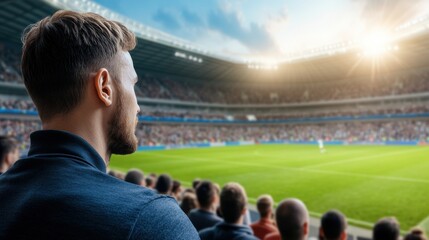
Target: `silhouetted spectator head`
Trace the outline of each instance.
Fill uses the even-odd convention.
[[[219,191],[211,181],[201,181],[197,188],[196,189],[196,193],[199,205],[201,208],[209,210],[213,209],[214,211],[213,205],[219,201]]]
[[[374,225],[373,230],[373,240],[398,240],[400,236],[400,229],[399,222],[393,217],[387,217],[381,219]]]
[[[172,196],[178,201],[180,201],[182,189],[180,181],[176,180],[173,180],[173,184],[171,192]]]
[[[244,215],[246,211],[247,197],[246,193],[244,189],[240,184],[236,183],[227,183],[222,189],[220,196],[220,209],[222,213],[225,222],[232,224],[241,224],[243,219],[243,215]]]
[[[268,218],[272,216],[273,210],[273,206],[274,202],[271,196],[269,195],[261,195],[257,200],[257,208],[261,218]]]
[[[347,235],[346,230],[347,224],[345,216],[340,212],[336,210],[332,210],[327,212],[323,215],[321,219],[320,236],[325,240],[343,240],[347,239]]]
[[[402,240],[428,240],[426,235],[425,234],[424,230],[423,230],[419,228],[414,228],[402,238],[404,239]]]
[[[283,240],[302,240],[307,238],[309,231],[309,215],[306,207],[304,203],[297,199],[285,199],[279,204],[276,210],[276,220],[279,231],[281,236]]]
[[[153,178],[150,176],[146,178],[145,177],[146,187],[149,188],[153,189],[155,185],[154,182]]]
[[[158,177],[157,182],[155,188],[160,194],[170,194],[172,188],[173,182],[171,177],[167,174],[162,174]]]
[[[186,215],[188,215],[192,209],[198,208],[198,203],[196,197],[194,193],[193,193],[188,192],[184,194],[182,200],[180,204],[181,209],[185,212]]]
[[[12,137],[8,136],[0,136],[0,173],[2,173],[8,170],[19,158],[19,149],[17,141]]]
[[[192,186],[195,191],[197,187],[201,181],[199,178],[197,178],[193,180],[192,185]]]
[[[125,176],[125,181],[131,183],[142,186],[145,186],[146,184],[144,176],[144,174],[141,170],[137,169],[130,169]]]

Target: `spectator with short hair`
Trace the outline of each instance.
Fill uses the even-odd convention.
[[[177,180],[173,180],[172,191],[171,189],[171,194],[176,200],[176,201],[180,202],[181,201],[182,189],[181,182]]]
[[[332,210],[327,212],[322,216],[321,221],[321,225],[319,231],[319,236],[324,240],[346,240],[347,238],[346,227],[347,229],[347,224],[345,216],[339,211],[337,210]]]
[[[377,221],[373,228],[373,240],[398,240],[400,237],[400,227],[399,223],[396,218],[392,217],[386,217]]]
[[[428,239],[426,235],[425,234],[424,230],[423,230],[420,228],[414,228],[402,238],[404,239],[402,240],[426,240]]]
[[[273,220],[273,208],[274,202],[271,196],[266,194],[267,195],[261,195],[257,200],[256,206],[260,216],[260,219],[256,222],[253,223],[249,226],[253,229],[254,235],[263,240],[265,236],[271,233],[277,232],[277,229],[275,224]]]
[[[147,188],[154,189],[155,185],[154,183],[155,183],[154,179],[150,176],[146,178],[145,179],[145,183]]]
[[[173,184],[173,181],[171,177],[167,174],[161,174],[158,178],[156,183],[155,188],[159,194],[170,195]]]
[[[0,174],[1,174],[7,171],[19,158],[19,149],[17,141],[12,137],[10,136],[0,136]]]
[[[288,240],[303,240],[307,238],[309,233],[309,216],[308,211],[304,203],[298,199],[290,198],[282,201],[278,206],[275,213],[276,217],[276,221],[279,232],[277,233],[272,233],[266,236],[263,240],[273,240],[277,239]]]
[[[144,174],[141,170],[137,169],[130,169],[125,176],[124,180],[127,182],[135,184],[141,186],[146,186],[145,177],[144,179]]]
[[[195,191],[201,181],[199,178],[197,178],[193,180],[192,185],[192,187]]]
[[[199,208],[195,209],[190,212],[188,216],[198,232],[199,231],[206,228],[211,227],[224,220],[216,215],[216,210],[219,203],[219,191],[217,187],[210,181],[201,181],[196,189],[196,194],[199,205]]]
[[[243,225],[243,218],[246,212],[247,197],[244,188],[240,184],[236,183],[227,183],[222,189],[220,196],[220,208],[224,218],[224,221],[212,227],[201,230],[199,234],[202,240],[216,240],[233,239],[252,240],[259,239],[254,236],[252,231],[250,227],[246,225]]]
[[[187,192],[183,194],[182,200],[180,204],[181,209],[183,210],[186,215],[187,215],[194,209],[198,207],[198,204],[197,199],[194,193],[190,192]]]
[[[31,25],[26,29],[23,36],[22,73],[26,88],[37,108],[44,129],[31,134],[31,145],[27,157],[17,161],[9,170],[0,176],[0,239],[181,239],[186,240],[199,238],[197,231],[173,198],[157,194],[153,191],[111,177],[106,172],[112,154],[130,154],[136,151],[138,143],[135,133],[139,108],[134,90],[138,78],[129,52],[136,46],[136,36],[121,23],[109,20],[95,13],[84,13],[61,10]]]

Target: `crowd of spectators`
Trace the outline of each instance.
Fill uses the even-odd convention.
[[[379,115],[384,116],[390,116],[400,114],[410,114],[429,113],[429,102],[421,102],[419,103],[412,103],[383,105],[379,106],[375,105],[370,107],[368,106],[353,106],[318,109],[298,110],[292,110],[286,109],[282,111],[281,110],[271,113],[264,113],[250,114],[255,116],[256,120],[282,120],[302,118],[316,118],[339,117],[354,117]],[[142,110],[138,115],[145,117],[149,117],[155,120],[177,119],[184,120],[190,119],[203,120],[240,120],[244,121],[248,120],[248,115],[242,114],[236,114],[232,115],[216,113],[206,112],[175,111],[149,110]]]
[[[386,104],[378,106],[375,104],[372,106],[347,106],[343,107],[301,110],[287,110],[270,113],[261,113],[253,114],[257,120],[282,120],[302,118],[316,118],[339,117],[354,117],[380,115],[385,116],[390,116],[396,114],[408,114],[429,113],[429,102],[425,101],[417,103],[404,103],[400,104],[396,103],[387,105]],[[147,109],[142,106],[139,116],[148,118],[155,121],[158,120],[190,120],[238,120],[247,121],[248,119],[246,114],[230,114],[215,113],[207,111],[201,112],[186,111],[177,109],[165,111],[166,110]],[[15,110],[38,111],[32,101],[28,99],[5,97],[0,97],[0,110]]]
[[[363,78],[351,79],[346,79],[329,82],[295,83],[286,84],[282,83],[272,84],[259,84],[251,83],[247,84],[205,83],[180,80],[176,80],[170,77],[154,77],[147,74],[141,77],[141,81],[138,85],[143,97],[198,102],[237,104],[262,104],[293,103],[350,99],[370,97],[398,95],[425,92],[429,91],[429,72],[424,71],[419,73],[415,72],[410,73],[396,74],[395,75],[387,73],[374,79]]]
[[[293,103],[336,100],[417,93],[429,91],[429,72],[425,71],[415,72],[395,73],[387,73],[378,76],[372,79],[368,73],[368,77],[345,79],[327,82],[285,83],[230,83],[209,83],[203,80],[198,81],[166,76],[155,76],[145,73],[140,73],[139,83],[137,85],[137,94],[141,97],[160,99],[167,99],[196,102],[236,104],[266,104]],[[0,43],[0,81],[4,82],[23,83],[20,71],[20,49],[5,43]]]
[[[37,111],[37,110],[34,104],[31,100],[27,99],[15,98],[0,98],[0,109],[3,110],[20,110],[33,111]]]
[[[429,120],[397,120],[393,121],[379,121],[363,122],[359,121],[311,124],[289,124],[267,125],[199,125],[177,124],[151,124],[139,123],[136,132],[140,146],[173,145],[179,145],[195,143],[230,142],[243,141],[252,141],[256,142],[267,141],[315,141],[321,138],[327,141],[342,141],[351,143],[360,142],[375,143],[389,141],[400,141],[404,142],[411,141],[429,142]],[[23,142],[22,149],[26,149],[29,144],[29,136],[32,131],[41,129],[41,125],[39,121],[21,120],[0,120],[0,134],[16,136],[20,142]]]
[[[249,207],[248,199],[245,188],[241,184],[234,182],[227,183],[221,188],[219,184],[206,180],[195,179],[190,187],[183,186],[180,181],[172,179],[171,175],[150,173],[147,177],[140,169],[130,169],[126,174],[119,171],[110,170],[109,175],[133,184],[148,188],[160,194],[168,195],[176,200],[199,233],[201,240],[239,239],[248,240],[278,240],[282,239],[295,240],[304,240],[310,238],[310,221],[309,212],[304,202],[295,198],[285,198],[275,207],[273,199],[269,194],[260,195],[256,202],[256,208],[259,215],[256,219],[248,219]],[[348,240],[348,229],[347,218],[340,210],[332,209],[322,215],[320,220],[318,236],[311,236],[320,240]],[[396,240],[401,239],[400,225],[398,220],[394,217],[383,217],[376,222],[372,229],[372,240]],[[424,229],[414,227],[404,235],[403,240],[427,240]]]
[[[13,83],[23,83],[22,76],[21,78],[20,63],[20,56],[21,56],[20,52],[17,48],[9,46],[9,44],[4,43],[0,42],[0,81],[4,82]]]
[[[429,121],[425,120],[399,120],[397,121],[379,122],[375,121],[371,122],[351,122],[311,124],[263,125],[244,126],[240,125],[220,125],[216,126],[200,125],[170,125],[148,124],[139,124],[137,130],[140,145],[179,145],[193,143],[227,142],[242,141],[252,141],[256,142],[267,141],[315,141],[321,137],[326,141],[365,142],[404,141],[429,141]]]

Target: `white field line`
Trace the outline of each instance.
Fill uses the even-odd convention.
[[[305,168],[292,167],[272,166],[265,164],[252,163],[240,162],[224,161],[219,158],[215,160],[211,159],[201,158],[194,158],[182,156],[175,156],[152,153],[145,153],[148,155],[170,158],[174,158],[188,160],[208,162],[212,162],[214,161],[220,163],[225,163],[246,166],[255,166],[263,168],[266,168],[278,170],[297,171],[323,174],[334,175],[360,177],[364,178],[385,180],[394,181],[405,182],[418,183],[429,184],[429,180],[417,179],[411,178],[397,177],[393,177],[376,175],[353,173],[339,172],[333,171],[321,170]],[[221,159],[226,159],[225,157]]]
[[[304,168],[311,169],[323,166],[335,165],[339,164],[346,163],[363,160],[371,159],[375,158],[388,156],[392,156],[400,154],[408,153],[413,152],[417,152],[423,150],[427,150],[427,148],[415,148],[417,149],[405,150],[397,151],[388,153],[384,153],[366,156],[357,157],[344,160],[334,161],[312,165],[308,167],[306,167]]]

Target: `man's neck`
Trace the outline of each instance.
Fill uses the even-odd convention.
[[[43,123],[43,130],[57,130],[66,131],[81,137],[89,143],[97,152],[103,159],[107,167],[110,160],[111,153],[107,149],[106,137],[103,134],[101,127],[96,125],[89,122],[87,124],[83,124],[77,120],[75,121],[71,120],[74,118],[56,118]],[[73,122],[79,123],[81,124],[73,124]]]

